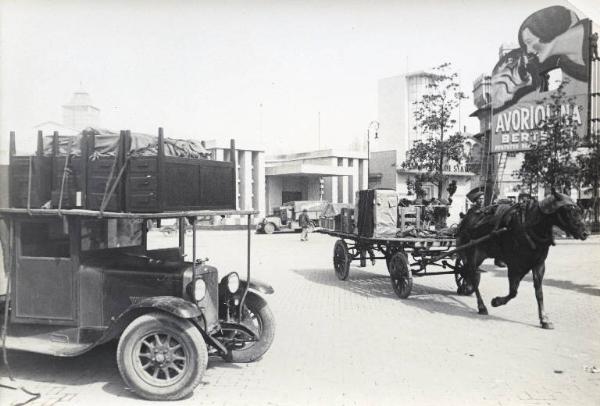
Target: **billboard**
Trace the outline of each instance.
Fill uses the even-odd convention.
[[[544,134],[539,131],[539,126],[550,114],[559,114],[571,117],[578,125],[577,134],[583,138],[587,132],[588,123],[590,47],[591,22],[587,19],[580,20],[574,12],[562,6],[553,6],[535,12],[524,20],[518,32],[519,47],[502,56],[492,71],[491,85],[492,135],[491,152],[527,151],[532,143],[543,141]],[[555,108],[553,98],[557,92],[551,83],[553,77],[558,77],[562,82],[565,95],[560,108]]]

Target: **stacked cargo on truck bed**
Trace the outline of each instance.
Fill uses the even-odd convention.
[[[14,133],[11,133],[10,182],[11,207],[39,208],[50,205],[55,208],[70,208],[79,207],[93,210],[121,212],[153,212],[191,210],[227,210],[236,208],[235,162],[211,160],[211,153],[196,141],[165,138],[161,128],[157,136],[122,131],[118,134],[107,130],[88,128],[76,136],[61,136],[56,133],[45,139],[38,133],[38,150],[35,156],[17,156],[14,147]],[[232,152],[236,148],[232,139]],[[231,153],[233,159],[237,154]]]

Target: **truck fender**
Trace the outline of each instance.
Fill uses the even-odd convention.
[[[282,223],[280,218],[275,216],[268,216],[264,219],[264,223],[273,223],[276,227],[278,229],[282,227]]]
[[[254,279],[250,281],[249,286],[250,289],[260,292],[264,294],[273,294],[274,290],[272,286],[264,282],[257,280]],[[240,291],[244,290],[248,284],[248,282],[244,280],[240,280]]]
[[[136,301],[125,310],[117,317],[112,318],[112,323],[101,339],[100,343],[106,342],[120,335],[121,333],[133,320],[142,315],[154,311],[161,311],[172,315],[175,317],[185,319],[196,319],[203,316],[201,311],[197,306],[190,302],[178,297],[168,296],[156,296],[154,297],[147,297],[140,300]]]
[[[146,309],[151,310],[155,309],[164,311],[180,318],[187,319],[199,317],[203,314],[198,307],[193,303],[182,298],[170,296],[157,296],[155,297],[147,297],[135,302],[135,303],[128,307],[124,313],[137,309]]]

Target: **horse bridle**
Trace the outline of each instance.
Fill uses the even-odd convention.
[[[557,226],[561,227],[564,231],[569,229],[568,224],[565,220],[563,216],[560,212],[561,211],[557,211],[556,214],[557,222],[558,222]],[[571,204],[564,206],[566,207],[570,210],[575,209],[575,210],[580,209],[577,205],[573,204]]]

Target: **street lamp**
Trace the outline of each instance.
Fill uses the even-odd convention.
[[[380,125],[381,124],[377,121],[374,120],[369,123],[369,125],[367,129],[367,162],[368,168],[367,175],[368,173],[367,180],[367,188],[369,187],[370,167],[370,134],[372,129],[374,132],[374,139],[378,139],[378,130]]]

